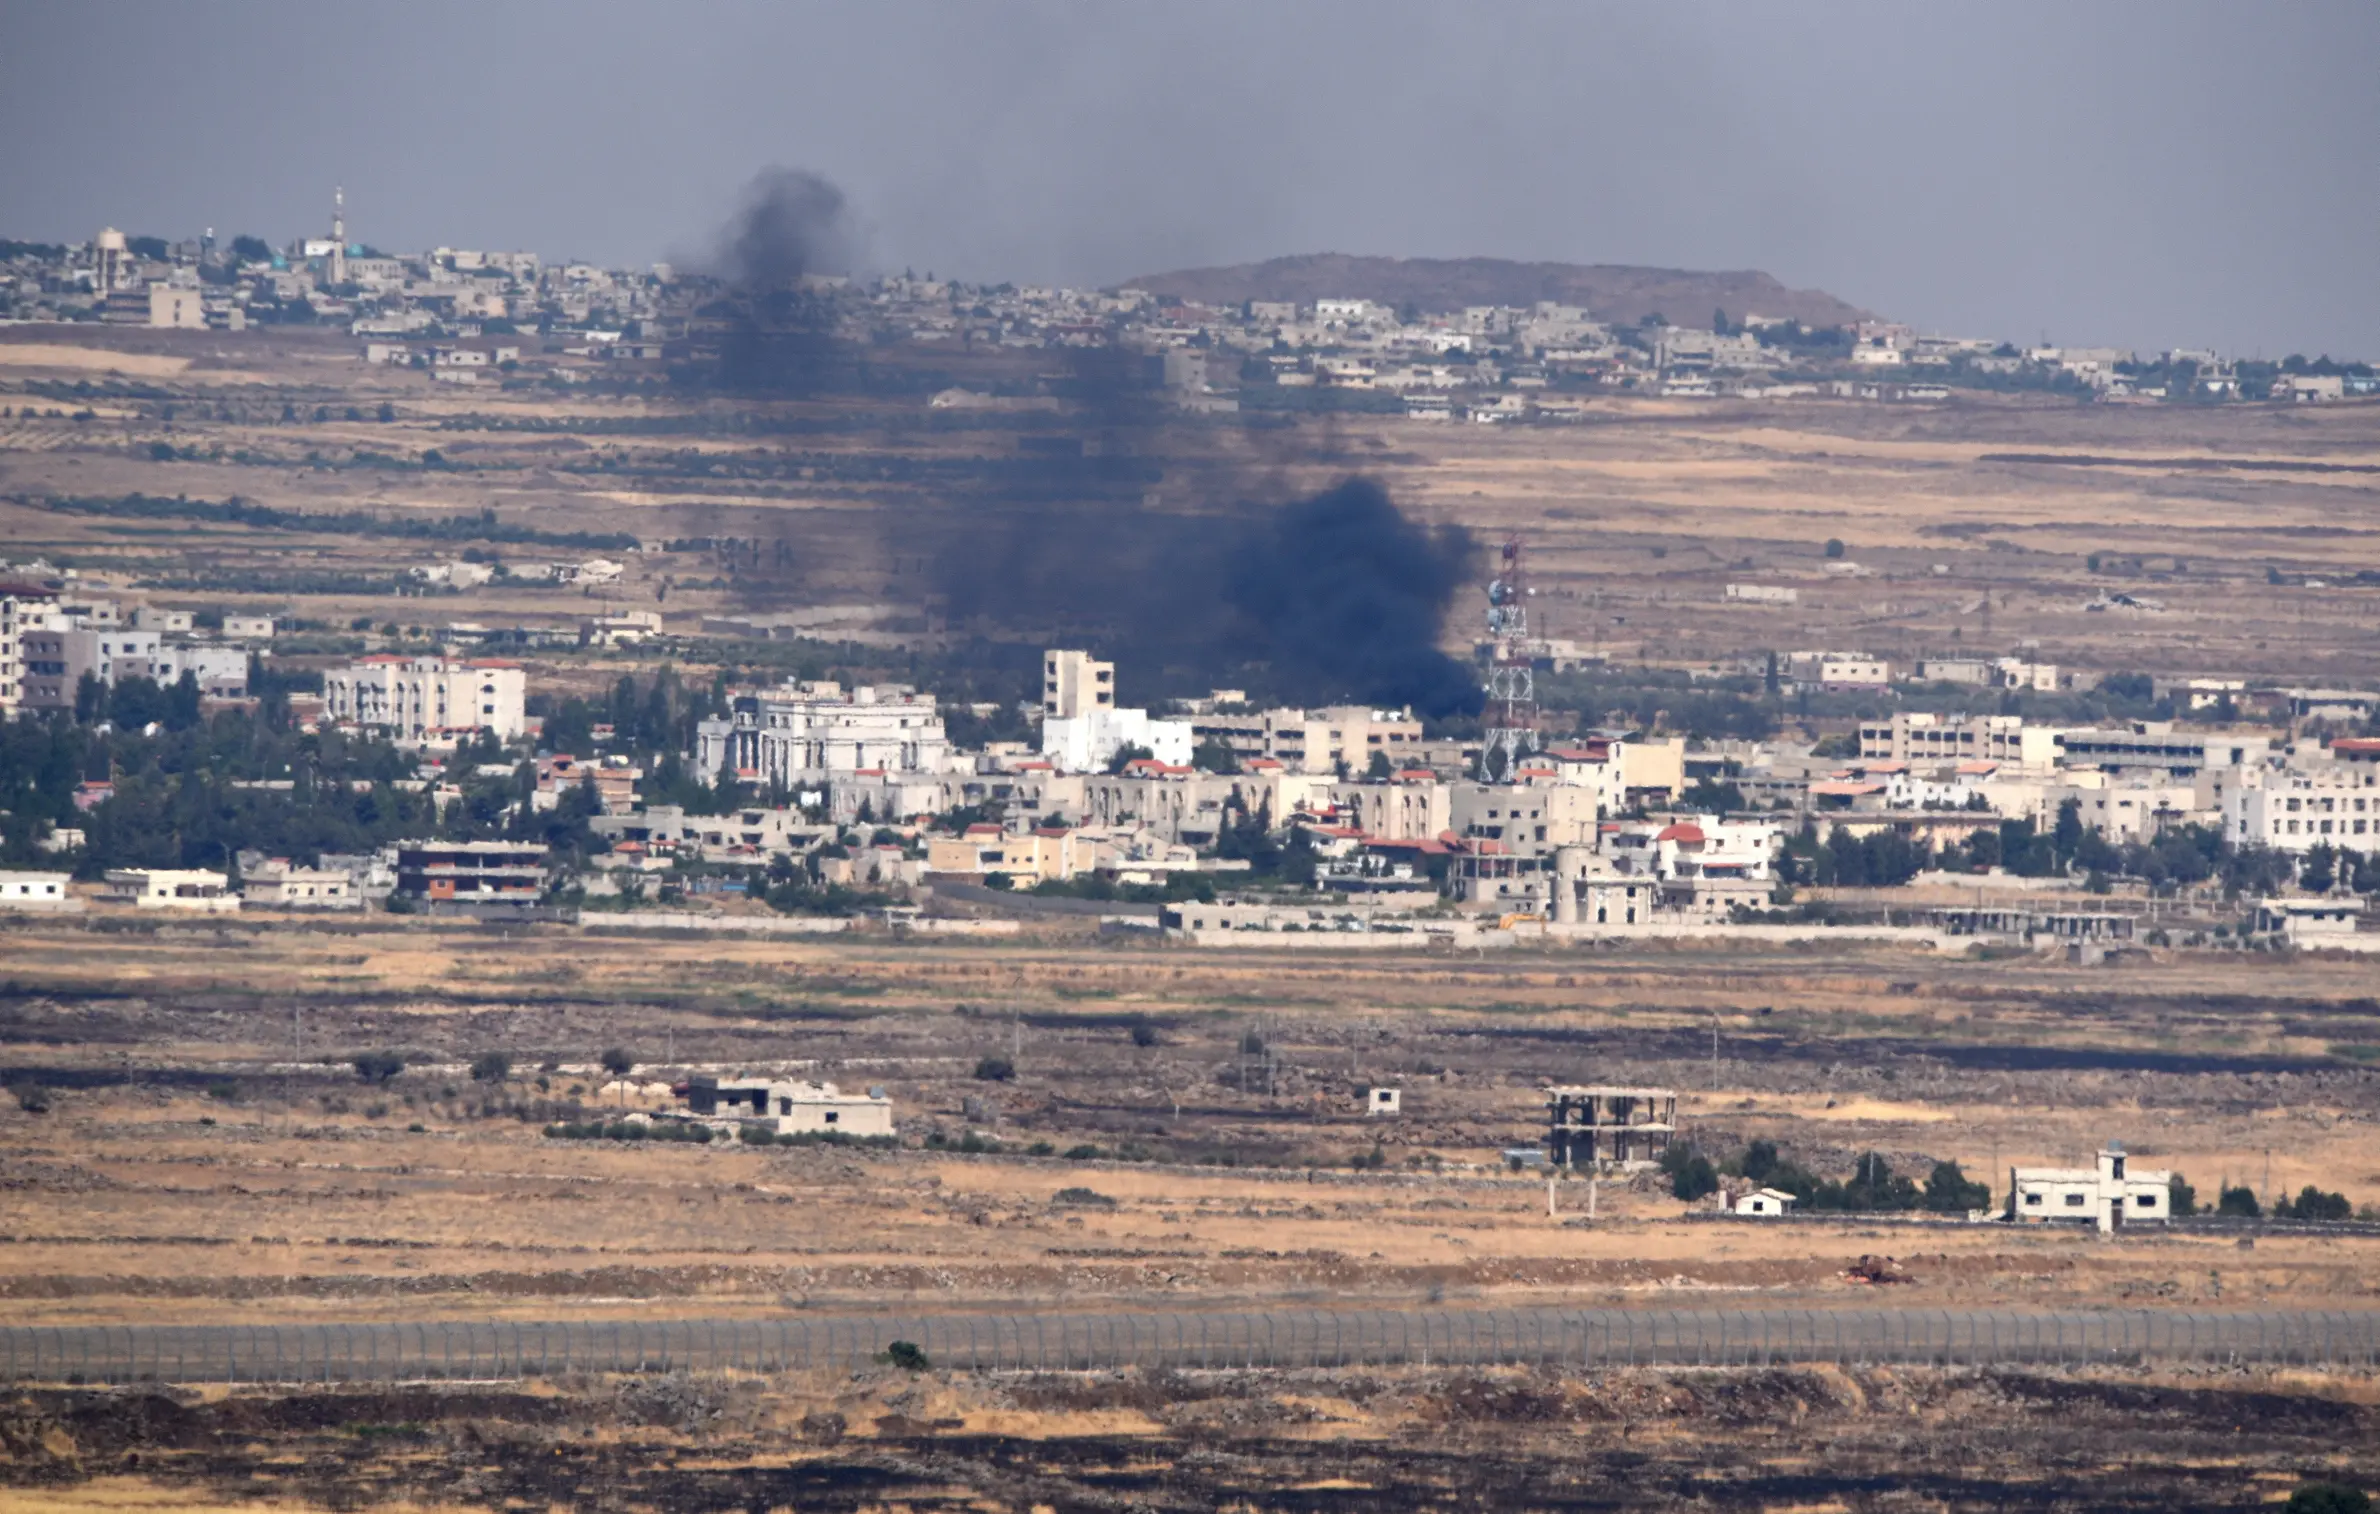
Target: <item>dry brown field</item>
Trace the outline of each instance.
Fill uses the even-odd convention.
[[[1929,958],[1887,948],[1522,950],[1466,959],[1206,950],[1048,933],[985,946],[862,936],[807,942],[625,938],[560,927],[304,926],[242,923],[133,929],[19,922],[4,933],[10,1075],[52,1087],[46,1114],[0,1109],[12,1156],[0,1298],[13,1322],[599,1316],[623,1306],[696,1317],[815,1307],[1215,1307],[1273,1302],[1826,1303],[1863,1296],[1843,1272],[1861,1254],[1895,1254],[1916,1277],[1894,1300],[1971,1308],[2123,1303],[2337,1307],[2375,1297],[2374,1239],[2314,1234],[2134,1234],[2112,1244],[2071,1230],[1819,1220],[1772,1227],[1694,1219],[1650,1179],[1587,1187],[1510,1173],[1500,1153],[1538,1140],[1539,1088],[1552,1081],[1676,1086],[1691,1137],[1718,1160],[1763,1136],[1812,1169],[1841,1177],[1869,1150],[1916,1177],[1944,1158],[1996,1183],[2009,1165],[2081,1163],[2104,1139],[2125,1139],[2139,1163],[2180,1168],[2209,1203],[2223,1180],[2282,1195],[2311,1182],[2367,1204],[2380,1197],[2380,1014],[2367,964],[2241,954],[2107,968]],[[904,1149],[661,1146],[547,1139],[544,1124],[601,1112],[599,1052],[626,1046],[654,1084],[768,1066],[891,1093]],[[412,1064],[385,1089],[361,1083],[348,1060],[384,1048]],[[1375,1082],[1407,1091],[1402,1117],[1366,1119],[1360,1093]],[[475,1085],[465,1069],[490,1050],[514,1065],[503,1086]],[[983,1056],[1013,1059],[1014,1082],[978,1081]],[[1056,1196],[1083,1186],[1112,1203],[1083,1208]],[[949,1150],[971,1132],[1001,1154]]]

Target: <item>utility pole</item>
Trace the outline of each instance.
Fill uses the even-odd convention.
[[[1718,1010],[1714,1009],[1712,1013],[1712,1042],[1711,1091],[1714,1099],[1719,1089],[1719,1057],[1720,1031]]]

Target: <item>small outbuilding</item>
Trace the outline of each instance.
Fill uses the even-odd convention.
[[[1791,1212],[1799,1201],[1796,1195],[1777,1189],[1764,1187],[1742,1195],[1734,1203],[1734,1211],[1737,1215],[1776,1217]]]
[[[1365,1112],[1370,1116],[1393,1116],[1401,1113],[1401,1089],[1390,1087],[1373,1087],[1367,1090],[1365,1102]]]

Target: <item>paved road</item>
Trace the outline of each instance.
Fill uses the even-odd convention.
[[[1627,1364],[1918,1363],[1941,1364],[2215,1362],[2380,1366],[2380,1311],[2225,1313],[2139,1310],[2044,1313],[1877,1308],[1794,1310],[1366,1310],[817,1316],[728,1321],[633,1319],[569,1322],[444,1322],[259,1326],[18,1327],[0,1330],[0,1377],[37,1381],[268,1382],[518,1378],[576,1372],[848,1370],[902,1340],[918,1345],[936,1366],[983,1370],[1542,1363],[1586,1368]]]

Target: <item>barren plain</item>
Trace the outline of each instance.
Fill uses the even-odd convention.
[[[2353,1225],[2081,1232],[1852,1216],[1763,1225],[1700,1216],[1650,1179],[1597,1185],[1511,1172],[1502,1153],[1534,1142],[1545,1083],[1655,1083],[1680,1089],[1682,1123],[1715,1158],[1757,1137],[1834,1176],[1871,1151],[1912,1177],[1947,1159],[1999,1186],[2009,1165],[2079,1162],[2109,1138],[2196,1184],[2380,1199],[2380,995],[2369,963],[2313,955],[2151,953],[2110,966],[1936,957],[1884,946],[1619,946],[1474,957],[1197,949],[1043,920],[1006,939],[700,937],[406,920],[311,922],[257,915],[203,924],[0,921],[0,1062],[48,1108],[0,1105],[0,1325],[782,1317],[845,1312],[1419,1306],[2367,1309],[2380,1306],[2380,1239]],[[986,1373],[881,1366],[852,1375],[709,1375],[381,1388],[28,1386],[0,1408],[0,1508],[1587,1508],[2248,1507],[2312,1478],[2374,1478],[2372,1379],[2342,1370],[1824,1368]],[[2357,677],[2379,649],[2380,407],[2140,409],[1988,399],[1910,408],[1814,400],[1746,406],[1609,399],[1568,427],[1461,428],[1354,417],[1242,426],[1172,421],[1131,437],[1135,507],[1198,514],[1224,489],[1298,491],[1361,470],[1424,517],[1529,540],[1550,634],[1629,661],[1688,668],[1758,647],[1860,645],[1892,656],[2037,642],[2045,658],[2109,670]],[[162,601],[266,609],[384,645],[383,623],[572,625],[593,607],[656,608],[689,633],[703,616],[796,610],[820,645],[944,648],[1022,628],[951,623],[925,567],[942,522],[1064,423],[929,414],[944,360],[888,357],[871,398],[750,405],[644,389],[464,389],[362,367],[343,338],[5,332],[1,334],[0,556],[50,558]],[[597,1057],[629,1049],[641,1082],[771,1067],[889,1091],[904,1131],[898,1150],[556,1140],[545,1127],[619,1108]],[[588,557],[572,534],[620,532],[649,544],[601,594],[511,579],[461,593],[391,587],[465,544],[414,527],[489,513],[531,536],[499,549],[513,563]],[[594,687],[630,665],[622,652],[532,650],[534,687]],[[1795,607],[1726,604],[1727,582],[1796,585]],[[408,1065],[383,1087],[359,1079],[351,1059],[386,1049]],[[325,633],[282,654],[297,667],[355,650]],[[1361,1089],[1402,1087],[1400,1117],[1365,1118]],[[1876,1255],[1908,1280],[1878,1288],[1848,1270]],[[503,1081],[468,1076],[486,1052],[511,1059]],[[206,513],[233,496],[277,515]]]

